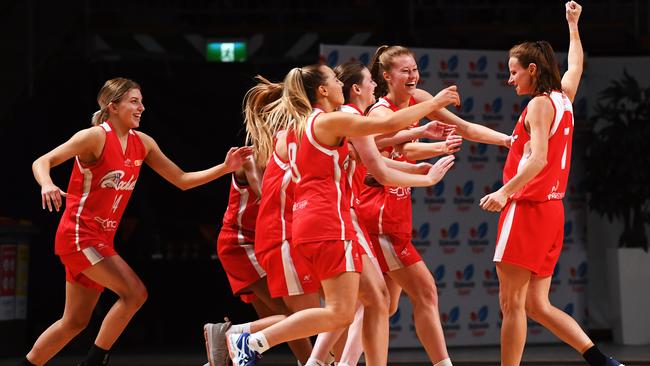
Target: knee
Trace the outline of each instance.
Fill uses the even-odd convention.
[[[355,311],[356,310],[354,304],[340,305],[329,308],[333,314],[330,318],[332,329],[337,329],[347,327],[354,321]]]
[[[437,288],[434,282],[432,280],[430,283],[419,286],[417,290],[413,295],[411,299],[413,302],[414,306],[419,306],[427,308],[438,309],[438,301]]]
[[[525,309],[527,316],[534,320],[540,319],[544,317],[547,312],[548,306],[549,305],[547,302],[538,300],[531,299],[527,299],[525,305]]]
[[[504,292],[499,293],[499,301],[501,310],[504,316],[507,315],[522,311],[526,311],[525,306],[525,301],[522,297],[517,294],[510,293]]]
[[[369,288],[361,294],[359,299],[365,307],[372,307],[378,309],[382,309],[382,312],[389,313],[390,305],[390,298],[387,287],[383,284],[379,284],[370,288]]]
[[[127,307],[133,311],[138,311],[146,301],[148,297],[148,292],[145,286],[141,283],[140,283],[129,291],[128,293],[123,296],[121,296]]]
[[[72,316],[70,317],[63,317],[61,320],[62,327],[71,334],[77,334],[84,330],[89,324],[90,316],[86,317],[78,316]]]

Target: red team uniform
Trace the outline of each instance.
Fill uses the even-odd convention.
[[[104,129],[106,136],[103,151],[98,160],[92,164],[84,164],[76,157],[67,192],[66,205],[57,230],[55,241],[55,251],[66,268],[66,281],[102,291],[103,287],[80,273],[106,257],[116,255],[113,242],[116,230],[137,181],[140,169],[146,155],[145,147],[135,131],[129,130],[126,148],[123,153],[121,144],[108,120],[99,126]]]
[[[369,258],[376,258],[375,251],[368,233],[363,224],[359,222],[355,207],[360,204],[360,197],[364,184],[364,180],[367,173],[367,170],[361,162],[351,159],[348,165],[347,178],[347,193],[348,198],[347,200],[350,204],[350,212],[352,221],[357,239],[362,248]],[[341,106],[340,111],[360,115],[364,113],[355,105],[351,103],[346,105]]]
[[[360,203],[358,213],[368,232],[375,248],[381,248],[375,251],[381,268],[384,273],[406,267],[422,260],[420,255],[412,243],[412,214],[411,187],[369,186],[365,185],[360,196]],[[397,112],[399,108],[386,98],[381,98],[371,107],[370,111],[379,108],[386,108]],[[402,155],[394,151],[393,147],[387,147],[380,150],[384,155],[388,154],[392,159],[400,161],[408,161]],[[409,106],[416,104],[414,98],[410,98]],[[412,126],[417,126],[419,122],[415,121]]]
[[[267,275],[256,259],[253,243],[255,238],[255,226],[259,205],[259,201],[257,196],[250,186],[244,186],[237,183],[233,173],[231,183],[228,206],[224,215],[222,227],[217,242],[217,253],[229,280],[234,295],[246,295],[240,298],[247,303],[253,299],[246,294],[241,294],[242,290]]]
[[[349,162],[347,139],[343,139],[339,146],[328,146],[319,142],[314,135],[314,121],[324,112],[316,107],[308,118],[300,143],[297,143],[295,133],[287,137],[289,157],[296,185],[294,193],[293,218],[293,244],[299,254],[303,256],[320,281],[324,280],[345,272],[360,272],[362,268],[359,245],[356,241],[351,218],[349,203],[346,199],[346,167]]]
[[[543,95],[551,101],[555,111],[548,142],[547,166],[519,191],[513,195],[501,212],[494,261],[511,263],[529,269],[534,275],[544,277],[552,274],[562,248],[564,232],[564,210],[562,200],[565,194],[569,174],[574,120],[571,102],[565,94],[559,91],[555,91]],[[513,132],[513,140],[503,171],[503,180],[504,184],[514,177],[530,155],[530,136],[525,128],[527,108],[522,112]]]
[[[321,285],[302,257],[291,253],[296,251],[291,246],[292,229],[294,184],[291,177],[291,168],[289,162],[284,160],[274,151],[264,172],[262,189],[264,193],[261,200],[256,224],[259,229],[255,234],[255,253],[261,264],[267,273],[267,281],[270,294],[273,297],[293,296],[317,292]]]

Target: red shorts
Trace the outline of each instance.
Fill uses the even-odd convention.
[[[376,251],[378,260],[383,273],[385,273],[407,267],[422,260],[420,254],[412,243],[410,235],[384,234],[369,234],[374,246],[381,249]]]
[[[248,243],[240,244],[237,233],[232,231],[226,231],[222,230],[219,235],[217,242],[217,253],[228,278],[233,294],[238,295],[247,287],[264,277],[266,273],[256,258],[253,243]]]
[[[525,200],[509,202],[501,212],[494,261],[513,264],[530,270],[535,276],[544,277],[552,275],[562,249],[564,233],[564,208],[561,200],[552,200],[544,202],[533,202]]]
[[[370,258],[375,258],[376,256],[375,249],[373,245],[369,235],[363,224],[360,224],[354,209],[351,209],[350,212],[354,230],[356,235],[356,238],[362,249],[365,254]]]
[[[296,255],[302,256],[305,261],[315,274],[320,281],[333,277],[345,272],[362,272],[361,250],[360,246],[356,241],[350,240],[328,240],[317,242],[303,243],[292,246],[295,251]]]
[[[75,252],[58,256],[65,268],[66,276],[66,281],[74,284],[78,284],[86,288],[95,289],[100,292],[104,291],[104,286],[100,285],[83,274],[82,272],[103,260],[104,258],[117,255],[117,253],[112,245],[100,244],[99,245],[85,248],[80,251]]]
[[[320,287],[320,283],[302,256],[295,255],[295,251],[289,242],[285,240],[281,246],[277,246],[263,252],[256,253],[260,263],[267,273],[267,282],[270,294],[273,298],[300,295],[314,293],[318,291]]]

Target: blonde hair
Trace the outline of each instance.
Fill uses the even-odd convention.
[[[273,138],[276,133],[282,130],[294,130],[299,142],[304,131],[307,119],[311,113],[317,98],[317,88],[324,83],[324,77],[317,64],[300,68],[295,68],[289,71],[282,83],[272,83],[261,76],[255,76],[259,83],[246,93],[243,104],[243,111],[245,118],[245,124],[247,132],[246,139],[247,144],[252,143],[256,156],[256,161],[261,166],[265,166],[274,149]]]
[[[137,89],[142,90],[139,84],[129,79],[118,77],[106,81],[100,90],[97,97],[97,102],[100,108],[98,111],[94,112],[91,120],[92,126],[97,126],[107,120],[109,115],[108,109],[109,103],[119,103],[124,96],[126,94],[132,89]]]
[[[388,72],[392,69],[394,58],[404,55],[409,55],[415,59],[414,53],[408,48],[401,46],[391,46],[383,45],[378,47],[373,57],[369,67],[370,72],[373,79],[377,85],[375,89],[375,96],[378,98],[383,97],[388,94],[389,90],[388,85],[383,76],[383,71]]]
[[[280,103],[283,87],[281,83],[272,83],[258,74],[255,78],[259,83],[251,88],[246,94],[243,101],[243,107],[244,120],[246,131],[246,144],[253,146],[254,154],[257,167],[265,167],[272,153],[274,148],[273,138],[279,130],[286,129],[286,121],[278,118],[274,112]]]

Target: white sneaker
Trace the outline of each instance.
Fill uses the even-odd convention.
[[[229,359],[228,354],[228,349],[226,343],[226,332],[231,326],[231,322],[226,319],[225,323],[215,323],[217,324],[208,323],[204,325],[204,332],[205,344],[209,366],[226,366]]]

